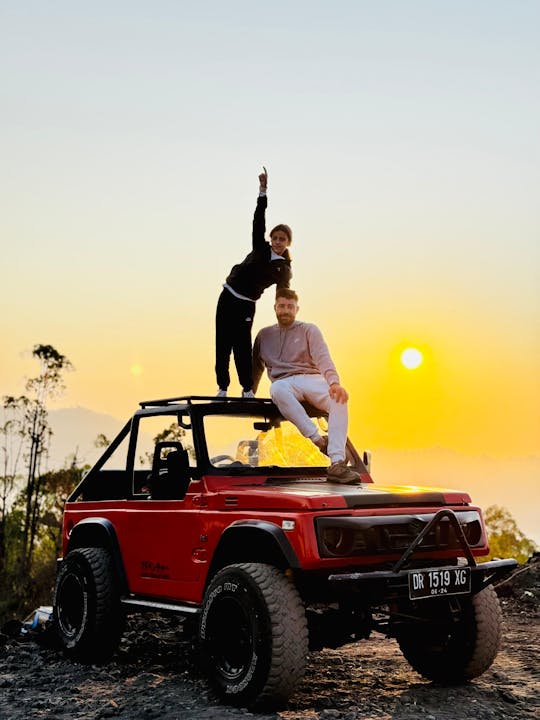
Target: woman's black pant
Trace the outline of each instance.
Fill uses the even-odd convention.
[[[218,301],[216,315],[216,358],[215,369],[218,387],[223,390],[227,389],[230,383],[229,367],[231,351],[232,350],[240,384],[245,391],[251,390],[253,385],[252,362],[252,344],[251,333],[255,311],[255,302],[240,299],[236,297],[226,289],[222,290]]]

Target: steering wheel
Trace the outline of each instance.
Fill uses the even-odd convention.
[[[236,459],[231,456],[227,454],[223,454],[210,458],[210,462],[214,465],[216,465],[225,461],[230,461],[231,463],[236,462]]]

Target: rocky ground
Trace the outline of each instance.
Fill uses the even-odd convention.
[[[149,616],[131,618],[119,651],[106,667],[84,666],[67,661],[42,632],[18,633],[11,623],[0,636],[0,720],[16,720],[46,718],[50,720],[116,718],[174,720],[208,720],[244,718],[296,720],[458,720],[466,718],[493,720],[540,718],[540,563],[540,559],[521,568],[511,579],[498,588],[505,618],[503,644],[494,665],[481,677],[462,687],[440,687],[423,680],[407,664],[394,641],[378,636],[344,648],[312,653],[305,679],[284,710],[276,714],[263,715],[221,705],[208,689],[193,660],[192,645],[183,637],[182,628],[174,619]]]

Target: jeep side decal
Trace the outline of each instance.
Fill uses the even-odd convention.
[[[155,561],[141,560],[141,577],[149,578],[166,579],[170,579],[169,568],[168,566]]]

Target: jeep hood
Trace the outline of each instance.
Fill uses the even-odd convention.
[[[468,494],[459,490],[417,486],[387,485],[379,485],[372,483],[351,486],[328,482],[314,478],[307,480],[289,480],[281,478],[270,478],[263,484],[251,485],[245,484],[219,489],[215,497],[217,505],[229,509],[233,508],[272,510],[280,509],[285,510],[322,510],[387,507],[440,507],[470,504],[471,500]]]

